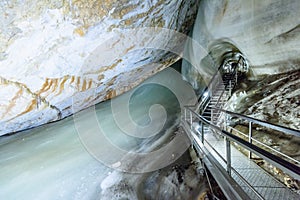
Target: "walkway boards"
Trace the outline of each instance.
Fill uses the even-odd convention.
[[[255,163],[243,154],[232,145],[231,146],[231,163],[232,167],[250,183],[253,187],[264,199],[271,200],[281,200],[285,199],[290,200],[299,200],[300,196],[275,179],[274,177],[269,174],[261,168]],[[213,148],[226,160],[225,149],[226,148],[224,139],[220,136],[214,135],[211,130],[205,127],[204,131],[205,135],[205,140],[204,146],[224,168],[226,171],[226,164],[208,144],[209,142]],[[241,187],[251,199],[260,199],[235,173],[233,170],[231,173],[234,179]]]

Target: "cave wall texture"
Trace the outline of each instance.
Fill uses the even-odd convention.
[[[222,49],[222,41],[228,41],[234,45],[245,55],[251,66],[249,76],[254,79],[263,74],[274,74],[299,69],[300,38],[300,0],[222,0],[218,1],[204,0],[157,0],[153,1],[131,0],[105,0],[101,1],[91,0],[67,1],[49,0],[36,1],[7,0],[0,2],[0,113],[0,135],[21,130],[60,119],[70,115],[74,112],[108,99],[127,91],[149,77],[175,62],[180,56],[158,49],[140,48],[144,46],[161,47],[171,42],[174,46],[184,43],[171,34],[167,37],[158,33],[147,37],[139,37],[131,33],[123,35],[122,30],[152,27],[172,29],[186,34],[196,18],[196,22],[192,34],[193,42],[186,43],[185,54],[195,66],[191,67],[184,61],[183,68],[183,73],[187,80],[194,86],[199,87],[199,82],[208,82],[216,67],[214,61],[208,58],[208,53],[211,49],[212,44],[220,43]],[[201,46],[200,52],[196,46]]]
[[[219,45],[218,48],[222,49],[222,42],[227,41],[237,47],[246,57],[250,65],[249,78],[256,79],[261,75],[276,74],[298,69],[300,68],[300,61],[299,57],[300,51],[300,11],[300,1],[296,0],[222,0],[218,1],[202,0],[200,6],[192,35],[193,39],[201,45],[199,45],[194,42],[188,43],[185,52],[186,56],[196,64],[192,68],[189,63],[184,62],[183,69],[183,73],[187,80],[196,88],[205,87],[214,73],[217,66],[215,60],[220,55],[209,57],[208,54],[213,46]],[[198,46],[202,46],[200,50]]]
[[[140,48],[144,46],[161,47],[170,41],[171,35],[167,38],[159,33],[140,38],[132,33],[122,33],[123,30],[141,28],[140,34],[144,33],[142,28],[152,27],[169,29],[183,33],[187,33],[194,21],[198,7],[199,0],[145,0],[74,0],[68,1],[50,0],[31,0],[27,1],[17,0],[0,1],[0,131],[0,135],[25,129],[60,119],[70,115],[75,111],[72,105],[76,105],[76,111],[114,97],[130,89],[149,77],[175,62],[180,56],[158,49]],[[182,43],[181,39],[172,38],[172,44]]]

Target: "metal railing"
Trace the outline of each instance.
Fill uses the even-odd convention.
[[[204,90],[199,96],[198,99],[198,103],[194,106],[196,107],[196,111],[204,110],[203,105],[205,105],[205,103],[207,103],[212,95],[212,91],[214,91],[216,87],[219,83],[221,75],[218,68],[218,70],[213,76],[208,85]]]
[[[211,99],[215,94],[217,90],[218,87],[222,89],[222,93],[218,95],[218,98],[215,107],[221,108],[220,104],[221,105],[223,105],[226,100],[230,97],[235,86],[237,82],[238,76],[238,72],[236,68],[237,67],[233,68],[233,73],[232,78],[236,80],[235,81],[231,80],[228,80],[228,85],[224,85],[223,78],[220,72],[220,70],[221,66],[216,73],[214,75],[208,85],[198,99],[198,103],[194,106],[196,107],[195,111],[201,113],[206,109],[209,104]],[[213,119],[213,115],[216,114],[216,115],[220,114],[220,111],[217,111],[217,113],[213,113],[212,111],[211,116]]]
[[[300,161],[297,160],[275,149],[270,146],[265,144],[257,139],[253,138],[253,124],[261,125],[261,126],[284,133],[285,134],[293,135],[299,137],[300,137],[300,131],[286,127],[285,127],[267,122],[247,116],[229,111],[217,108],[212,108],[213,110],[217,110],[225,114],[224,117],[226,119],[228,115],[244,120],[248,122],[248,134],[246,134],[228,125],[227,124],[225,119],[225,130],[233,130],[238,133],[247,138],[248,138],[248,142],[251,143],[255,142],[260,145],[280,155],[288,160],[292,161],[300,166]],[[250,159],[251,157],[252,159],[252,153],[250,150],[248,155]]]
[[[262,126],[273,129],[278,131],[283,132],[286,134],[294,135],[295,136],[300,137],[300,131],[298,130],[293,129],[286,127],[274,124],[262,120],[256,119],[251,117],[236,113],[222,109],[218,108],[214,108],[212,109],[218,110],[222,112],[238,118],[246,120],[250,122],[258,124]]]
[[[231,163],[231,142],[235,143],[241,146],[249,152],[248,156],[252,159],[252,153],[270,163],[272,165],[280,169],[294,178],[300,180],[300,161],[297,160],[263,143],[253,137],[253,124],[259,125],[279,131],[285,134],[289,134],[300,137],[300,131],[273,124],[246,116],[228,111],[222,109],[222,106],[230,96],[238,80],[238,72],[235,67],[232,74],[226,74],[229,75],[233,75],[227,80],[227,85],[224,85],[224,81],[220,72],[220,66],[216,73],[215,73],[207,87],[198,99],[199,103],[193,106],[184,106],[184,115],[183,124],[188,127],[188,131],[192,134],[192,139],[197,142],[197,144],[205,148],[205,144],[209,146],[224,163],[226,163],[226,170],[228,175],[232,177],[231,173],[233,172],[238,177],[261,199],[264,199],[247,180],[235,169],[233,167]],[[204,132],[204,127],[205,125],[225,138],[226,148],[226,159],[222,157],[218,151],[205,139]],[[226,124],[226,120],[229,115],[240,119],[248,121],[248,127],[249,125],[248,133],[244,133]],[[210,121],[206,119],[202,115],[213,98],[213,97],[217,97],[215,103],[213,103],[215,107],[210,109],[211,114]],[[193,134],[193,125],[195,120],[200,123],[200,136]],[[220,124],[217,125],[217,122],[220,122],[219,117],[222,113],[225,118],[225,129],[220,128]],[[248,139],[248,140],[243,139],[229,132],[233,130]],[[260,148],[257,144],[261,146],[266,149]],[[216,94],[217,88],[219,93]],[[223,92],[219,90],[223,88]]]
[[[189,132],[193,133],[193,126],[194,122],[200,123],[200,138],[194,134],[192,134],[192,138],[198,137],[198,141],[202,143],[203,147],[205,143],[209,145],[221,158],[226,164],[226,169],[227,173],[231,176],[232,170],[259,198],[263,199],[262,197],[248,181],[239,173],[235,170],[231,164],[231,141],[241,146],[250,152],[256,155],[265,160],[274,166],[280,169],[284,172],[288,174],[292,177],[300,180],[300,167],[294,164],[289,162],[278,156],[259,147],[255,145],[251,142],[254,138],[250,135],[251,140],[247,141],[219,127],[207,120],[202,116],[195,112],[191,106],[187,106],[183,108],[185,113],[183,123],[189,127]],[[205,138],[204,131],[204,126],[206,126],[217,132],[222,136],[225,137],[226,145],[226,160],[221,156]],[[275,129],[276,130],[280,130],[290,134],[296,135],[300,134],[299,131],[293,130],[265,122],[245,116],[241,116],[238,114],[220,109],[222,112],[236,116],[247,119],[251,122],[250,129],[252,131],[252,123],[257,123],[266,125]]]

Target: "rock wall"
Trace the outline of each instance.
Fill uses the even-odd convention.
[[[0,1],[0,130],[0,135],[25,129],[63,118],[77,111],[120,94],[137,85],[150,76],[175,62],[180,56],[163,50],[166,45],[176,46],[183,43],[182,39],[161,34],[154,29],[149,32],[148,27],[164,28],[185,33],[189,30],[194,21],[198,5],[198,0],[145,0],[73,0],[69,1],[47,0],[32,0],[26,1],[16,0]],[[126,31],[129,29],[140,29],[136,32]],[[76,110],[72,109],[75,103]]]

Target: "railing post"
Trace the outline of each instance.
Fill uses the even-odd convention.
[[[224,113],[224,130],[227,131],[227,115],[228,114]]]
[[[192,116],[192,112],[190,110],[190,127],[192,131],[192,122],[193,124]]]
[[[232,89],[232,85],[231,87],[232,84],[230,79],[229,81],[229,96],[231,96],[232,90],[231,92]]]
[[[186,122],[187,118],[186,107],[185,109],[184,107],[184,119]]]
[[[210,120],[213,124],[213,109],[211,107],[211,120]]]
[[[201,134],[201,141],[203,145],[204,143],[204,129],[203,120],[201,123],[201,132],[202,136]]]
[[[252,143],[252,123],[250,120],[249,125],[249,134],[248,139],[249,143],[253,144]],[[252,156],[252,152],[250,150],[248,156],[251,160]]]
[[[231,152],[230,141],[226,136],[225,140],[226,144],[226,151],[227,167],[227,172],[231,177]]]

